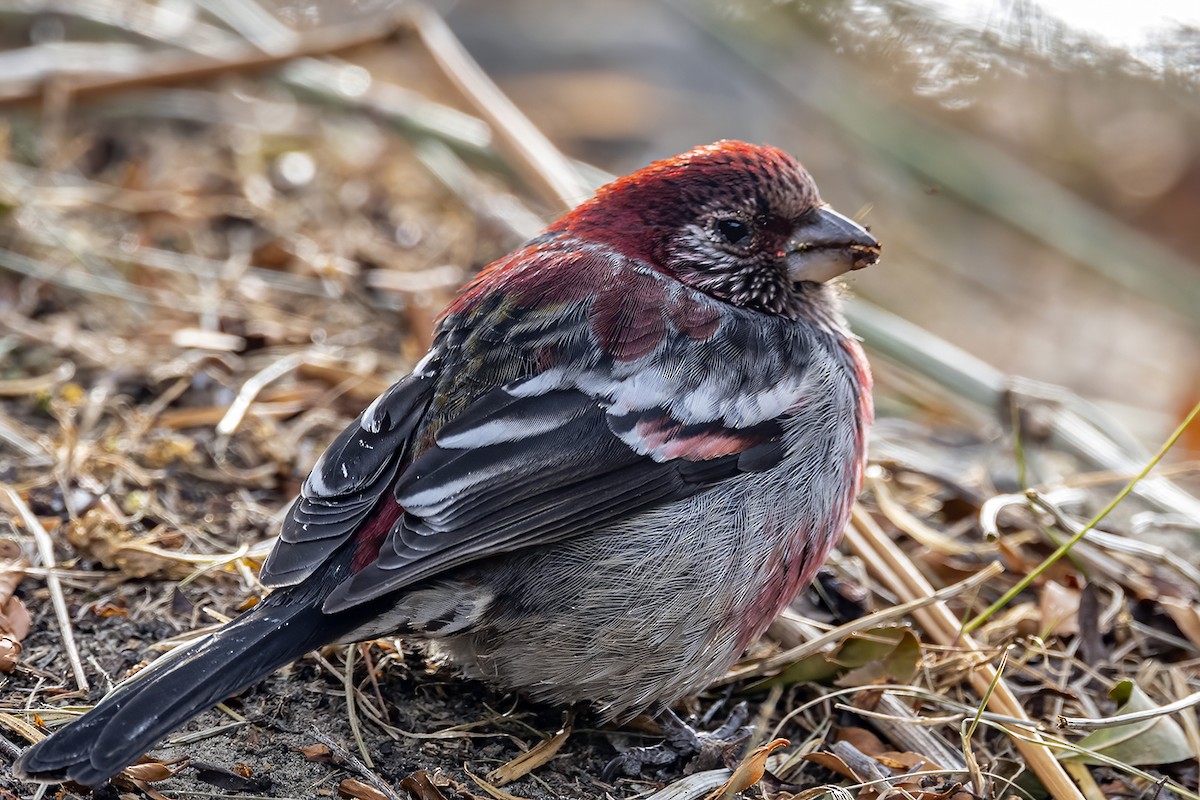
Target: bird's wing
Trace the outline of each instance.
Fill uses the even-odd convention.
[[[327,613],[341,610],[481,558],[577,536],[746,473],[769,469],[783,457],[783,415],[801,399],[810,345],[790,322],[717,305],[659,277],[640,273],[605,282],[588,275],[588,284],[608,287],[550,326],[545,321],[543,293],[525,288],[543,302],[530,311],[511,290],[503,301],[481,297],[477,308],[453,310],[446,323],[453,329],[455,313],[485,315],[472,321],[463,342],[481,340],[480,330],[492,330],[493,341],[504,343],[500,357],[538,363],[533,374],[486,390],[437,430],[436,441],[408,464],[396,480],[394,497],[403,510],[382,539],[377,556],[333,592],[324,605]],[[472,373],[487,355],[458,356],[444,362],[442,372],[453,372],[452,362]]]
[[[557,390],[530,397],[515,396],[507,389],[499,389],[478,400],[465,414],[442,429],[437,444],[418,457],[399,479],[395,497],[404,510],[383,542],[378,557],[341,586],[325,604],[327,612],[349,607],[476,559],[580,535],[643,510],[686,497],[716,483],[773,466],[782,456],[782,428],[774,419],[744,428],[730,428],[719,422],[681,424],[661,409],[615,415],[594,397],[576,389]],[[659,461],[655,456],[664,444],[672,455]]]
[[[407,456],[412,438],[434,392],[434,369],[427,362],[383,393],[328,446],[306,479],[283,524],[279,540],[262,567],[259,578],[267,587],[295,584],[310,574],[340,546],[361,528],[379,502],[387,493]]]

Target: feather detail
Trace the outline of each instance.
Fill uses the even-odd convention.
[[[841,318],[835,293],[788,265],[812,250],[850,247],[812,221],[824,211],[813,180],[794,158],[773,147],[722,141],[661,162],[613,183],[516,252],[485,268],[439,318],[430,352],[412,372],[382,394],[332,442],[305,481],[260,576],[275,591],[247,615],[122,686],[83,718],[31,748],[14,772],[42,779],[74,778],[93,785],[116,772],[173,727],[311,647],[391,631],[434,638],[458,663],[504,686],[557,702],[592,701],[607,717],[629,717],[655,703],[668,705],[726,672],[743,648],[802,587],[840,536],[861,482],[871,408],[869,367]],[[865,243],[875,240],[847,219],[833,216]],[[879,247],[862,244],[869,252],[846,263],[872,264]]]
[[[619,361],[635,361],[658,349],[667,331],[667,325],[664,317],[666,289],[662,281],[637,272],[630,272],[622,286],[610,286],[595,298],[589,309],[588,318],[592,332],[603,351]]]

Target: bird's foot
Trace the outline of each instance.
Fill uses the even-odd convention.
[[[698,731],[668,708],[664,708],[656,718],[664,732],[664,741],[657,745],[646,747],[632,747],[624,750],[607,764],[604,771],[605,779],[611,779],[619,776],[636,777],[648,767],[661,767],[692,756],[690,768],[696,771],[714,768],[725,760],[725,753],[741,745],[750,733],[746,725],[749,715],[747,705],[743,702],[734,707],[727,721],[715,730],[707,732]]]

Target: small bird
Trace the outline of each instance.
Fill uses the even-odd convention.
[[[647,166],[610,184],[515,252],[485,267],[438,319],[431,349],[410,373],[379,396],[324,452],[307,478],[260,573],[271,594],[214,634],[165,656],[114,690],[87,714],[25,751],[14,768],[26,780],[100,785],[189,719],[316,647],[396,634],[421,639],[468,674],[554,704],[588,701],[607,719],[623,720],[647,710],[660,712],[719,677],[811,579],[841,535],[861,483],[867,435],[873,416],[870,367],[842,317],[833,277],[877,262],[881,246],[867,230],[826,206],[802,164],[778,148],[723,140]]]

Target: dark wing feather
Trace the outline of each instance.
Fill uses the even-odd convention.
[[[718,422],[666,426],[682,436],[678,456],[665,461],[638,452],[625,440],[643,418],[646,430],[659,431],[667,413],[660,408],[614,416],[604,403],[574,388],[521,397],[510,388],[487,393],[439,433],[438,444],[417,457],[397,482],[396,496],[405,511],[388,536],[377,559],[336,590],[325,603],[326,612],[341,610],[485,556],[569,538],[672,500],[684,498],[718,482],[775,465],[781,455],[782,430],[775,420],[737,430]],[[713,442],[721,452],[714,456]]]
[[[782,418],[802,392],[812,344],[792,322],[725,306],[626,258],[575,241],[540,242],[504,268],[486,273],[455,302],[439,324],[431,361],[383,395],[331,446],[305,484],[262,575],[269,585],[292,583],[309,574],[356,534],[363,536],[354,555],[355,574],[335,588],[322,607],[328,612],[340,611],[484,557],[579,536],[742,475],[771,469],[783,456]],[[385,514],[377,512],[384,497],[393,498]]]
[[[413,434],[430,401],[434,386],[433,369],[427,367],[406,377],[387,390],[335,439],[323,454],[307,478],[282,527],[280,539],[262,567],[259,579],[267,586],[292,585],[308,576],[360,527],[391,485],[407,456]]]

